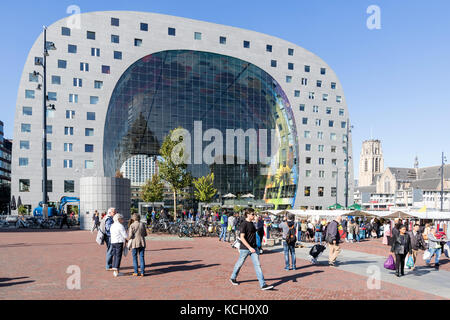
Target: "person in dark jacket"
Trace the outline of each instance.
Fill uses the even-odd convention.
[[[69,230],[70,228],[70,226],[68,222],[68,217],[66,213],[66,212],[63,211],[62,218],[60,226],[60,229],[62,229],[65,223],[65,226],[66,224]]]
[[[406,226],[400,224],[399,229],[399,234],[393,236],[391,251],[391,255],[395,255],[396,272],[396,276],[399,277],[404,275],[404,271],[405,259],[408,253],[412,256],[412,249],[410,236],[406,232]]]
[[[414,263],[412,270],[414,270],[415,266],[416,266],[417,254],[420,249],[425,249],[424,238],[423,240],[422,234],[420,231],[420,224],[416,223],[413,228],[413,230],[408,232],[409,235],[411,240],[412,254],[413,259]]]
[[[341,225],[342,217],[338,216],[335,220],[331,221],[327,227],[326,232],[326,241],[328,242],[329,246],[329,265],[331,266],[335,266],[336,259],[339,254],[341,250],[339,246],[340,238],[339,229],[340,223]]]

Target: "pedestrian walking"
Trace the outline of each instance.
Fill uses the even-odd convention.
[[[321,222],[319,221],[318,220],[315,226],[315,237],[314,237],[316,244],[318,241],[321,245],[322,244],[323,226]]]
[[[339,216],[329,223],[327,227],[326,240],[329,245],[329,265],[331,266],[335,266],[337,258],[341,250],[339,246],[340,240],[339,227],[341,223],[343,217]]]
[[[128,231],[128,238],[130,242],[129,247],[132,251],[133,263],[134,271],[133,276],[138,276],[145,277],[145,254],[146,242],[145,238],[147,234],[146,228],[144,224],[140,222],[140,218],[138,214],[133,214],[132,217],[133,223],[129,226]],[[138,274],[138,256],[140,261],[140,268],[141,272]]]
[[[290,270],[296,270],[296,258],[295,251],[296,235],[294,219],[293,215],[289,215],[289,217],[285,217],[283,222],[279,225],[282,230],[282,240],[285,262],[285,270],[289,271]]]
[[[432,257],[435,255],[435,268],[439,270],[439,263],[440,257],[442,253],[442,246],[441,242],[445,242],[448,241],[445,236],[441,237],[438,240],[437,236],[437,232],[436,227],[432,226],[431,228],[430,226],[430,232],[428,235],[428,250],[430,253],[429,257],[426,261],[427,266],[430,266],[430,262]]]
[[[221,230],[220,236],[219,237],[219,241],[221,241],[223,237],[223,239],[224,243],[226,241],[226,237],[228,222],[228,218],[225,212],[223,212],[220,220]]]
[[[123,273],[120,272],[120,266],[124,247],[128,239],[128,236],[125,229],[123,225],[124,220],[122,214],[116,213],[113,218],[114,223],[112,224],[110,229],[111,237],[111,241],[112,253],[114,257],[113,269],[114,273],[113,272],[114,277],[123,276]]]
[[[358,242],[360,242],[360,228],[359,223],[360,222],[356,221],[354,227],[354,231],[357,243]]]
[[[235,227],[235,219],[236,219],[234,215],[232,213],[228,218],[228,224],[227,228],[228,236],[227,241],[230,242],[231,235],[233,235],[234,241],[236,240]]]
[[[62,214],[62,219],[60,225],[60,229],[62,229],[64,225],[67,225],[67,228],[70,229],[70,226],[68,222],[68,217],[66,213],[66,212],[63,211]]]
[[[400,224],[399,229],[399,234],[394,236],[392,242],[391,251],[391,255],[395,254],[396,274],[397,277],[404,276],[405,259],[408,253],[412,256],[411,240],[409,236],[406,232],[406,226]]]
[[[111,234],[110,229],[112,225],[114,222],[113,218],[116,213],[116,212],[115,208],[110,208],[105,216],[101,221],[100,225],[100,229],[103,233],[105,236],[105,242],[107,247],[106,256],[106,270],[108,271],[112,271],[113,263],[113,255],[111,243]]]
[[[239,257],[234,267],[233,272],[231,276],[230,281],[234,286],[239,284],[236,280],[240,270],[246,259],[249,255],[251,257],[254,267],[260,286],[262,290],[268,290],[273,289],[273,286],[266,284],[261,267],[259,259],[259,255],[256,249],[256,229],[253,222],[255,219],[255,214],[254,209],[250,208],[245,210],[245,221],[242,222],[240,228],[240,242]]]
[[[300,227],[301,231],[301,241],[305,242],[307,237],[307,225],[306,220],[303,220],[301,223]]]
[[[408,232],[409,235],[411,240],[412,254],[414,265],[411,270],[414,270],[416,266],[417,256],[419,250],[421,249],[425,249],[425,244],[422,235],[419,230],[421,226],[417,223],[416,223],[411,231]]]
[[[97,232],[99,230],[100,220],[99,214],[96,209],[93,216],[93,227],[91,231],[92,233],[96,228]]]
[[[264,223],[261,216],[259,215],[258,214],[255,226],[257,231],[257,244],[260,255],[261,254],[263,253],[262,244],[263,239],[264,235]]]

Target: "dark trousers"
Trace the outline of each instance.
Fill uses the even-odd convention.
[[[60,229],[62,229],[65,223],[66,226],[67,225],[68,228],[70,228],[70,226],[67,219],[62,219],[60,226]]]
[[[405,259],[407,255],[408,254],[395,254],[396,257],[395,262],[396,266],[396,270],[397,274],[401,274],[404,275],[404,271]]]
[[[119,269],[121,261],[123,249],[123,243],[113,243],[111,244],[112,248],[112,252],[114,257],[113,261],[113,268]]]

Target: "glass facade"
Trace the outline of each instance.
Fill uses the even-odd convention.
[[[111,97],[105,123],[103,156],[105,176],[113,176],[126,160],[135,155],[142,154],[150,156],[158,156],[161,145],[169,131],[178,127],[186,129],[191,135],[191,147],[192,163],[188,165],[188,169],[196,178],[214,172],[215,177],[215,186],[221,195],[228,193],[238,194],[251,193],[257,198],[276,205],[293,205],[298,182],[298,155],[294,117],[290,104],[280,85],[265,71],[248,62],[232,57],[211,53],[186,50],[170,50],[151,54],[139,60],[127,69],[118,82]],[[194,141],[198,140],[194,128],[194,121],[201,121],[202,133],[210,129],[215,129],[222,133],[224,147],[209,154],[215,159],[213,164],[208,163],[194,164]],[[268,159],[258,156],[256,162],[251,161],[253,155],[250,151],[251,138],[245,138],[245,159],[239,159],[237,149],[239,142],[234,141],[234,151],[228,151],[227,129],[255,130],[259,138],[255,140],[261,156],[261,144],[267,145],[265,155],[273,154]],[[206,152],[211,143],[211,139],[203,142],[202,151]],[[261,138],[261,130],[267,131],[267,139]],[[276,149],[274,141],[280,145]],[[229,163],[231,157],[233,164]]]

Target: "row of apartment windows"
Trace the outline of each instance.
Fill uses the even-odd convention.
[[[31,133],[31,124],[25,123],[21,123],[21,132],[24,133]],[[74,127],[64,127],[64,134],[66,135],[70,135],[70,136],[74,135]],[[94,129],[92,128],[85,128],[85,136],[94,136]],[[46,133],[49,134],[53,134],[53,126],[51,125],[47,125],[46,129]],[[24,148],[26,148],[26,146],[24,143]]]
[[[311,138],[311,131],[304,131],[304,138],[309,139]],[[336,133],[330,133],[330,140],[333,141],[337,141],[337,137]],[[317,133],[317,139],[322,140],[323,140],[324,133],[320,131],[318,132]],[[344,133],[342,142],[346,142],[347,141],[347,137]]]
[[[22,112],[23,116],[32,116],[32,107],[29,107],[25,106],[23,107],[22,108]],[[66,119],[74,119],[75,117],[75,110],[66,110]],[[94,112],[86,112],[86,120],[95,120],[96,118],[96,113]],[[55,110],[47,110],[47,118],[54,118],[55,114]],[[25,132],[30,132],[28,131],[22,131]]]
[[[19,192],[30,192],[30,188],[31,184],[30,183],[30,179],[19,179]],[[64,193],[74,193],[75,191],[75,181],[73,180],[64,180]],[[47,180],[47,192],[53,192],[53,185],[52,180]],[[43,188],[43,182],[41,185],[41,191]]]
[[[63,168],[73,168],[73,160],[71,159],[64,159],[63,162]],[[22,167],[27,167],[29,164],[29,158],[21,158],[23,157],[19,158],[19,166]],[[85,160],[84,167],[86,169],[93,169],[94,167],[94,161],[92,160]],[[52,163],[51,159],[47,158],[47,167],[52,167]],[[41,158],[41,167],[43,167],[43,161]]]
[[[96,40],[96,32],[90,31],[86,31],[86,38],[89,40]],[[61,31],[61,35],[66,36],[71,36],[71,29],[66,27],[62,27]],[[120,36],[118,35],[111,34],[111,43],[120,43]],[[139,26],[141,31],[149,31],[149,24],[141,22]],[[176,28],[168,27],[167,32],[168,36],[176,36]],[[119,26],[121,21],[117,18],[111,18],[111,26]],[[193,36],[195,40],[202,40],[202,32],[194,32]],[[219,44],[226,45],[227,43],[227,37],[223,36],[219,36]],[[134,38],[134,46],[142,46],[142,39]],[[242,44],[244,48],[250,48],[251,42],[247,40],[243,40]],[[270,44],[266,44],[266,52],[273,52],[273,46]],[[294,56],[294,48],[288,48],[287,52],[289,56]],[[311,72],[311,66],[305,65],[303,70],[306,72]],[[320,67],[320,75],[326,75],[326,68]],[[289,71],[294,69],[294,64],[289,62],[288,67]],[[275,62],[271,62],[272,66],[276,67],[276,61]],[[76,48],[72,48],[71,50],[75,50],[74,54],[76,52]]]
[[[312,108],[313,112],[315,113],[319,113],[320,107],[316,105],[315,104]],[[326,107],[325,109],[325,113],[331,115],[332,113],[333,108],[331,107]],[[300,104],[299,107],[299,111],[300,111],[304,112],[306,107],[305,108],[305,104]],[[339,110],[339,116],[344,116],[345,114],[345,110],[341,108]]]
[[[321,126],[322,124],[322,119],[315,119],[315,125],[317,126]],[[328,120],[328,127],[334,127],[335,121],[336,120]],[[302,123],[303,125],[307,125],[308,123],[308,119],[307,117],[303,117],[302,119]],[[346,128],[347,123],[346,121],[342,121],[341,124],[341,128],[344,129]],[[304,132],[308,132],[310,131],[306,131]]]
[[[35,99],[35,91],[26,89],[25,92],[25,98],[30,99]],[[47,97],[49,101],[57,101],[57,93],[55,92],[48,92]],[[69,97],[68,102],[73,103],[78,103],[78,94],[69,94]],[[99,101],[99,97],[97,96],[90,96],[89,99],[89,103],[92,105],[97,105]],[[79,79],[76,82],[74,78],[74,83],[75,85],[75,81],[80,87],[82,84],[82,82],[78,81]]]
[[[318,173],[318,177],[321,178],[325,178],[325,171],[321,170],[319,170]],[[305,170],[305,177],[312,177],[312,170]],[[337,171],[333,171],[331,177],[332,178],[336,178],[337,174]]]
[[[61,85],[61,76],[56,75],[52,75],[51,78],[51,84],[57,85]],[[94,80],[94,88],[97,89],[102,89],[103,85],[103,81],[98,80]],[[38,76],[33,74],[34,73],[29,73],[29,82],[38,82]],[[89,64],[87,63],[80,63],[80,70],[83,71],[89,71]],[[77,78],[73,78],[73,80],[74,86],[78,86],[81,87],[82,85],[82,79]],[[30,97],[34,96],[34,92],[29,92]]]
[[[317,196],[320,197],[324,197],[325,191],[325,187],[317,187]],[[304,196],[306,197],[310,197],[311,195],[311,186],[305,186],[304,189]],[[331,187],[330,190],[331,191],[330,194],[331,197],[335,197],[336,195],[337,190],[336,187]]]
[[[315,92],[309,92],[308,95],[308,99],[313,100],[315,100]],[[294,90],[294,97],[300,97],[301,95],[301,91],[299,90]],[[328,101],[329,97],[329,94],[322,94],[322,101]],[[336,101],[337,103],[341,103],[342,101],[342,96],[336,96]],[[289,76],[287,76],[287,78],[292,78]],[[290,81],[291,80],[287,81],[290,82]]]

